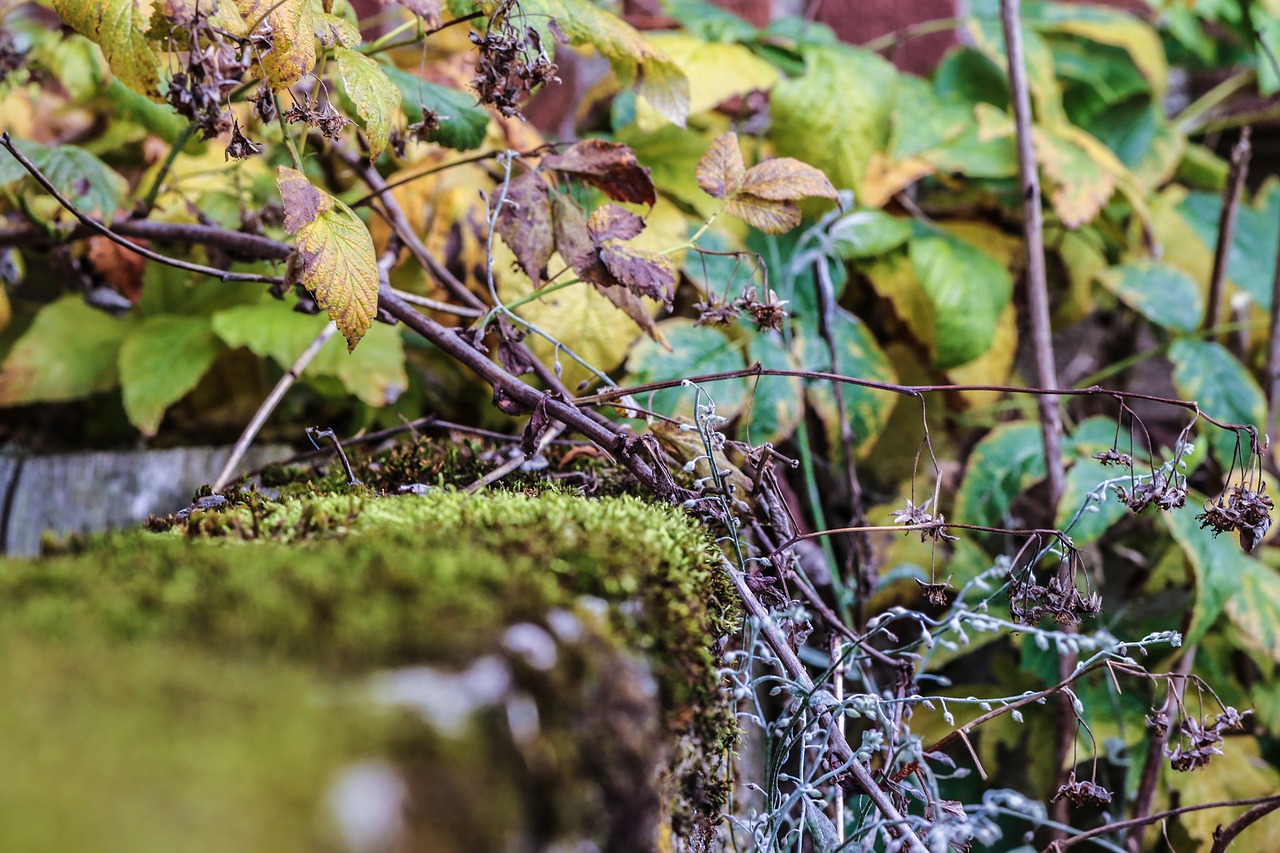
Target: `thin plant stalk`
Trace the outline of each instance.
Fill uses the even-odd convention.
[[[1002,19],[1012,92],[1024,212],[1024,226],[1027,254],[1026,289],[1038,384],[1043,388],[1056,389],[1059,385],[1052,348],[1040,185],[1033,137],[1029,85],[1026,71],[1020,21],[1020,0],[1001,0]],[[1062,426],[1057,397],[1043,395],[1038,400],[1050,495],[1049,515],[1055,511],[1064,487],[1064,468],[1062,456]]]
[[[229,457],[212,485],[212,492],[219,492],[232,480],[235,471],[263,426],[286,394],[324,346],[337,333],[337,326],[327,322],[324,327],[274,386],[238,439]]]
[[[1233,240],[1241,197],[1251,154],[1250,127],[1242,128],[1240,139],[1232,150],[1230,164],[1218,226],[1217,241],[1202,328],[1209,329],[1218,325],[1222,309],[1223,294],[1231,245]]]
[[[1280,396],[1280,238],[1278,238],[1276,259],[1272,285],[1268,337],[1269,345],[1266,372],[1266,395],[1268,407],[1267,428],[1269,440],[1275,440],[1277,428],[1277,403]]]

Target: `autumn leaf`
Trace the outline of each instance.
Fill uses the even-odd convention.
[[[378,0],[378,5],[383,8],[387,8],[395,2],[424,21],[428,27],[433,28],[439,27],[442,23],[441,12],[441,0]]]
[[[321,45],[328,47],[341,46],[347,48],[355,48],[360,44],[361,40],[359,29],[349,21],[336,15],[320,11],[313,10],[313,26],[315,35]]]
[[[88,238],[88,259],[105,281],[118,292],[136,305],[141,295],[143,275],[147,261],[144,257],[101,235],[96,235]],[[129,241],[146,248],[146,241],[134,239]]]
[[[598,250],[587,227],[587,219],[580,207],[568,196],[557,194],[553,200],[554,218],[554,236],[556,249],[582,281],[605,286],[617,285],[599,258]]]
[[[260,54],[260,62],[271,88],[277,91],[287,88],[312,71],[316,62],[316,39],[313,7],[309,0],[236,0],[240,13],[257,32],[267,30],[273,46]]]
[[[540,175],[531,172],[508,180],[505,192],[500,185],[491,195],[491,204],[496,205],[500,198],[503,203],[494,221],[497,232],[513,251],[520,266],[536,285],[541,283],[543,271],[554,250],[554,237],[549,186]]]
[[[297,251],[294,257],[298,265],[300,282],[309,290],[346,338],[349,351],[353,349],[371,325],[376,311],[378,288],[377,264],[372,240],[365,225],[349,207],[313,186],[300,172],[281,166],[277,174],[277,186],[283,201],[286,231],[297,237]]]
[[[651,205],[656,203],[656,190],[648,169],[639,164],[634,151],[623,144],[594,139],[577,142],[562,153],[546,155],[542,160],[542,167],[577,176],[615,201]]]
[[[353,50],[343,47],[334,47],[334,53],[337,59],[338,71],[347,95],[355,105],[358,114],[364,123],[370,146],[370,163],[376,161],[386,146],[393,123],[401,114],[401,97],[399,89],[387,76],[376,61]]]
[[[818,169],[793,158],[785,157],[765,160],[746,171],[739,192],[769,200],[797,200],[809,197],[838,198],[836,189]]]
[[[644,222],[639,216],[616,205],[603,205],[590,215],[587,221],[587,229],[595,243],[599,244],[607,240],[629,240],[639,235],[644,229]]]
[[[99,45],[111,70],[125,86],[154,100],[160,100],[159,83],[160,57],[146,36],[149,25],[151,3],[139,0],[54,0],[54,9],[66,23],[82,35]]]
[[[736,133],[731,131],[723,134],[715,140],[697,165],[696,174],[698,184],[703,190],[714,198],[721,199],[735,195],[741,189],[745,173],[745,167]]]
[[[781,234],[794,228],[800,224],[802,217],[799,206],[792,201],[765,199],[741,193],[726,201],[723,209],[725,213],[740,219],[768,234]]]

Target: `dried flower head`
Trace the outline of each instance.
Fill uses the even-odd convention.
[[[517,22],[524,17],[518,3],[513,2],[504,6],[490,17],[488,31],[483,35],[473,30],[469,37],[480,53],[472,83],[480,102],[494,106],[503,116],[524,118],[519,105],[541,85],[561,82],[557,75],[558,67],[551,60],[538,31],[533,26],[522,26]],[[558,26],[552,30],[553,36],[559,30]]]
[[[729,326],[737,319],[739,313],[735,304],[722,301],[716,294],[710,294],[703,300],[695,303],[694,308],[700,313],[694,325]]]
[[[208,139],[232,128],[225,107],[232,93],[242,82],[251,65],[252,57],[247,40],[236,38],[208,20],[209,9],[196,4],[191,7],[181,7],[176,14],[165,15],[157,8],[148,33],[153,38],[165,38],[173,45],[176,55],[186,55],[186,64],[170,76],[164,96],[166,101],[181,115],[187,118],[201,134],[201,138]]]
[[[1092,457],[1105,466],[1117,466],[1131,468],[1133,467],[1133,457],[1129,454],[1123,453],[1114,448],[1111,448],[1106,450],[1095,453]]]
[[[916,507],[910,499],[906,499],[906,508],[893,511],[893,519],[895,524],[909,525],[920,528],[921,541],[924,542],[931,538],[937,541],[955,541],[957,537],[951,536],[946,533],[946,524],[944,516],[940,513],[929,512],[934,500],[931,498],[923,504]]]
[[[1011,577],[1011,584],[1008,591],[1011,615],[1014,621],[1030,626],[1037,626],[1044,616],[1049,616],[1059,625],[1078,625],[1084,616],[1095,616],[1101,611],[1101,596],[1095,592],[1082,594],[1076,585],[1073,568],[1078,558],[1073,551],[1070,557],[1064,559],[1058,572],[1043,585],[1037,583],[1033,573],[1029,570],[1020,578]]]
[[[1064,797],[1075,806],[1093,805],[1097,806],[1110,804],[1112,800],[1112,795],[1107,789],[1091,781],[1077,781],[1073,771],[1069,776],[1068,782],[1060,787],[1051,801],[1056,802]]]
[[[1131,491],[1120,485],[1115,486],[1117,497],[1135,513],[1140,513],[1152,504],[1164,512],[1185,506],[1186,491],[1185,478],[1176,474],[1167,479],[1163,472],[1157,472],[1148,481],[1135,483]]]
[[[747,289],[743,296],[733,302],[734,306],[741,310],[746,311],[753,319],[759,329],[763,331],[779,331],[787,315],[786,306],[790,303],[784,300],[780,300],[774,291],[769,290],[766,299],[761,300],[756,288],[752,287]]]
[[[232,137],[224,152],[224,160],[232,159],[243,160],[254,154],[259,153],[261,149],[259,145],[253,142],[244,135],[237,120],[233,116]]]
[[[946,583],[926,583],[916,578],[916,582],[927,602],[936,606],[946,606],[947,602],[947,593],[952,590],[950,584]]]
[[[1261,491],[1253,491],[1242,484],[1231,488],[1216,501],[1206,501],[1204,511],[1195,517],[1202,528],[1211,528],[1215,536],[1224,532],[1237,531],[1242,549],[1252,551],[1263,538],[1271,525],[1271,512],[1274,507],[1264,485]]]

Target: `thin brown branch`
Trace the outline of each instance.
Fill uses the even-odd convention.
[[[718,381],[765,376],[793,377],[805,379],[836,382],[917,398],[925,394],[974,391],[986,391],[1035,396],[1106,396],[1118,400],[1135,399],[1163,404],[1193,412],[1200,418],[1222,429],[1247,432],[1254,429],[1253,425],[1229,423],[1215,419],[1202,410],[1197,402],[1134,392],[1109,389],[1098,386],[1080,389],[1055,389],[989,384],[957,385],[905,385],[868,380],[820,371],[764,368],[758,363],[752,367],[701,375],[684,379],[667,380],[626,387],[612,388],[595,394],[578,397],[575,401],[578,405],[590,405],[607,402],[630,395],[634,396],[683,385],[686,380],[700,384]]]
[[[1140,818],[1148,814],[1154,799],[1160,768],[1168,758],[1164,752],[1168,742],[1169,728],[1165,727],[1162,731],[1154,731],[1149,734],[1147,749],[1137,791],[1133,801],[1131,813],[1133,818]],[[1191,645],[1184,650],[1178,663],[1177,670],[1181,677],[1170,678],[1168,686],[1168,694],[1161,711],[1170,714],[1180,700],[1179,694],[1185,689],[1186,677],[1193,669],[1197,646]],[[1144,826],[1136,826],[1130,831],[1126,841],[1128,849],[1134,853],[1141,850],[1144,833]],[[1183,636],[1190,625],[1190,613],[1183,620]]]
[[[1232,149],[1229,169],[1218,226],[1217,241],[1202,328],[1207,329],[1217,326],[1221,315],[1223,295],[1231,246],[1251,154],[1251,128],[1247,126],[1242,129],[1240,139]]]
[[[1268,338],[1269,343],[1266,373],[1266,394],[1268,407],[1267,428],[1268,436],[1271,441],[1275,441],[1277,428],[1277,407],[1280,399],[1280,235],[1277,237],[1277,252],[1272,283]],[[1277,227],[1280,231],[1280,222],[1276,222]]]
[[[1256,804],[1225,827],[1219,825],[1213,834],[1214,840],[1210,853],[1224,853],[1230,845],[1241,832],[1260,819],[1280,807],[1280,796],[1270,801]]]
[[[1020,20],[1020,0],[1001,0],[1001,11],[1013,104],[1024,213],[1024,230],[1027,253],[1026,292],[1038,386],[1055,390],[1059,385],[1052,347],[1047,278],[1044,249],[1043,222],[1038,166],[1034,145],[1030,99]],[[1062,424],[1057,399],[1046,394],[1038,400],[1050,495],[1048,513],[1052,518],[1063,491],[1065,478],[1062,454]]]
[[[1188,813],[1210,809],[1265,805],[1271,805],[1272,809],[1280,806],[1280,794],[1271,796],[1240,800],[1220,801],[1190,805],[1168,810],[1143,817],[1110,823],[1063,839],[1057,839],[1045,847],[1042,853],[1058,853],[1070,847],[1099,836],[1126,830],[1138,825],[1147,825]]]
[[[283,282],[283,277],[249,273],[233,272],[169,257],[134,244],[79,209],[56,188],[48,179],[13,143],[8,133],[4,132],[0,136],[0,147],[4,147],[33,177],[47,193],[91,231],[98,233],[133,253],[165,265],[211,276],[222,281],[238,281],[277,284]]]

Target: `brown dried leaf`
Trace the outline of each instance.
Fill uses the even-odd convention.
[[[670,306],[673,298],[676,275],[675,266],[671,259],[662,254],[626,246],[620,241],[610,240],[599,245],[599,255],[604,265],[617,281],[637,295],[663,302]]]
[[[616,205],[607,204],[602,206],[593,212],[588,219],[586,227],[593,241],[599,244],[607,240],[628,240],[637,236],[643,231],[645,224],[642,218]]]
[[[136,305],[142,293],[143,283],[143,275],[147,261],[145,257],[129,250],[104,236],[96,235],[88,238],[88,259],[94,267],[108,284],[132,303]],[[145,248],[147,244],[144,240],[133,239],[128,242]]]
[[[823,173],[814,167],[790,157],[768,159],[747,170],[741,185],[741,192],[768,200],[793,201],[809,197],[838,198],[836,189]]]
[[[595,244],[588,230],[587,219],[580,207],[568,196],[556,195],[553,202],[555,243],[556,249],[581,280],[604,286],[619,284],[601,261]]]
[[[551,424],[551,419],[547,411],[547,396],[542,396],[534,407],[531,417],[522,434],[521,447],[525,457],[530,458],[536,454],[543,436]]]
[[[510,180],[506,190],[505,201],[496,218],[496,230],[514,253],[520,266],[536,286],[542,282],[542,273],[554,250],[554,236],[549,188],[540,175],[530,172]],[[500,186],[491,194],[491,205],[496,204],[503,194]]]
[[[745,193],[741,193],[726,201],[723,209],[725,213],[743,220],[767,234],[781,234],[799,225],[802,217],[800,209],[794,201],[765,199]]]
[[[577,143],[561,153],[546,155],[541,162],[544,167],[575,175],[616,201],[652,205],[656,203],[656,191],[648,168],[639,165],[634,151],[625,145],[591,138]]]
[[[714,141],[697,165],[696,176],[699,187],[714,198],[721,199],[733,196],[741,189],[745,173],[745,167],[736,134],[732,131],[724,133]]]
[[[595,285],[597,291],[607,298],[612,304],[621,310],[630,318],[651,338],[669,351],[673,348],[657,326],[648,305],[639,297],[625,287]]]

